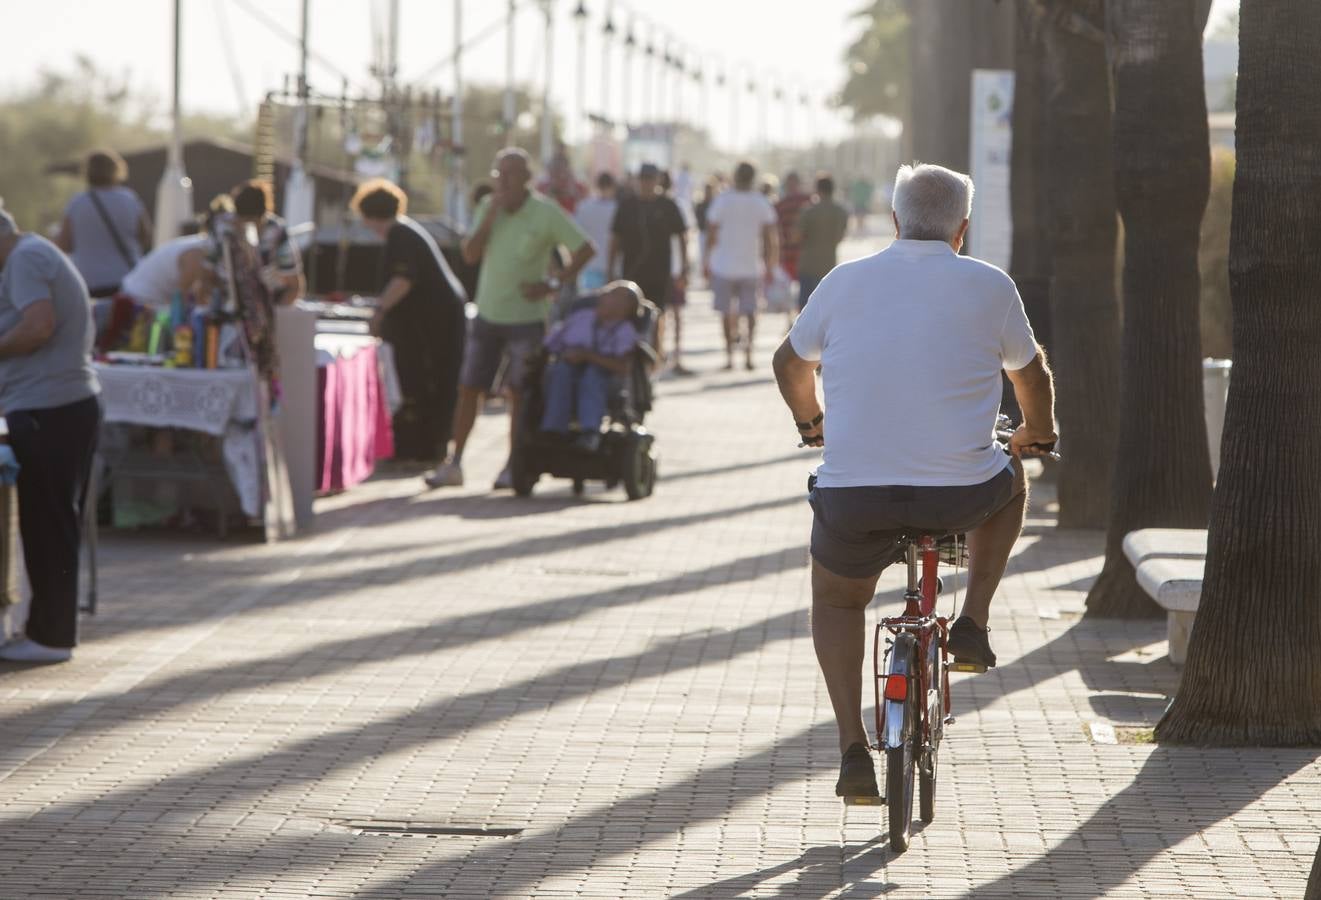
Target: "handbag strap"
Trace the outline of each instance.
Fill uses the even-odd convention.
[[[129,251],[123,239],[116,228],[101,200],[93,188],[88,190],[88,195],[103,222],[124,262],[132,269],[136,264],[136,260]]]

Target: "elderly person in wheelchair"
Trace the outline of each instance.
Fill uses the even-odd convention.
[[[526,497],[541,474],[573,479],[575,493],[581,493],[586,479],[603,480],[610,486],[622,482],[631,500],[650,495],[655,478],[655,462],[651,452],[653,436],[641,425],[653,399],[650,380],[656,357],[649,343],[657,311],[632,281],[616,281],[571,303],[564,318],[546,336],[542,354],[528,370],[528,399],[511,466],[515,492]]]
[[[579,429],[574,445],[587,452],[597,452],[601,441],[600,428],[608,410],[611,393],[628,373],[640,337],[634,322],[640,304],[636,289],[627,282],[615,282],[604,290],[594,305],[574,310],[552,330],[545,339],[545,348],[557,357],[547,367],[545,379],[545,402],[541,423],[542,432],[569,435],[571,423],[576,419]]]

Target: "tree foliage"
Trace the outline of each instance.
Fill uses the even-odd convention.
[[[0,197],[23,228],[44,231],[57,221],[69,197],[81,186],[77,179],[49,176],[44,173],[50,164],[78,158],[97,147],[108,147],[123,152],[158,143],[167,136],[156,99],[131,89],[127,78],[100,70],[89,58],[79,56],[69,70],[43,69],[30,85],[0,99]],[[251,130],[227,118],[194,115],[184,119],[184,134],[249,135]]]
[[[839,96],[839,104],[850,110],[855,121],[883,115],[906,120],[909,112],[910,84],[909,45],[910,21],[904,0],[871,0],[854,14],[853,19],[862,23],[862,31],[844,53],[848,74]]]

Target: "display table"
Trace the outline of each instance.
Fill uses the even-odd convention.
[[[390,458],[394,453],[391,414],[398,404],[398,388],[389,347],[373,337],[363,334],[319,333],[316,337],[319,387],[317,489],[323,493],[344,490],[365,480],[373,473],[377,460]]]
[[[221,439],[223,464],[245,517],[263,522],[268,540],[294,533],[294,526],[282,445],[277,430],[270,427],[265,387],[252,369],[176,369],[146,366],[94,364],[101,384],[105,423],[198,431]],[[113,473],[135,477],[185,478],[204,479],[209,475],[197,460],[184,459],[152,460],[146,470],[138,473],[130,463],[108,458]]]

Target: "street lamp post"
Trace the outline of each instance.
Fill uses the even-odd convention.
[[[587,30],[588,13],[584,0],[580,0],[572,15],[577,23],[577,70],[574,127],[565,129],[581,145],[585,146],[588,135],[586,107]]]
[[[630,19],[623,47],[623,69],[621,81],[621,104],[619,120],[624,126],[626,138],[630,123],[633,98],[632,91],[632,78],[634,66],[634,53],[637,45],[633,20]]]
[[[542,0],[542,7],[545,21],[544,32],[544,63],[541,110],[542,114],[540,133],[540,154],[543,165],[548,163],[553,153],[553,122],[551,102],[551,96],[554,67],[553,41],[554,37],[553,0]]]
[[[514,146],[514,133],[516,112],[514,91],[515,73],[515,34],[516,0],[508,0],[506,20],[506,81],[503,102],[503,125],[505,132],[505,147]]]
[[[451,144],[449,153],[451,170],[449,185],[449,216],[461,229],[466,230],[468,224],[466,194],[463,173],[464,147],[463,122],[463,93],[462,60],[463,38],[462,10],[463,0],[453,0],[453,51],[454,93],[451,105]]]
[[[308,79],[309,13],[310,0],[302,0],[300,24],[300,62],[298,82],[298,92],[299,104],[295,120],[295,155],[285,187],[284,216],[288,225],[299,225],[314,221],[315,207],[315,183],[306,173],[310,89]]]
[[[182,222],[192,215],[192,184],[185,172],[182,145],[180,84],[181,80],[181,0],[175,0],[174,12],[172,111],[172,133],[167,155],[167,162],[157,190],[154,232],[154,245],[159,246],[178,235]]]
[[[612,44],[616,31],[613,19],[613,4],[607,7],[605,22],[602,29],[602,53],[600,79],[601,91],[600,111],[602,120],[608,122],[611,116],[610,103],[610,83],[613,75],[612,58]]]

